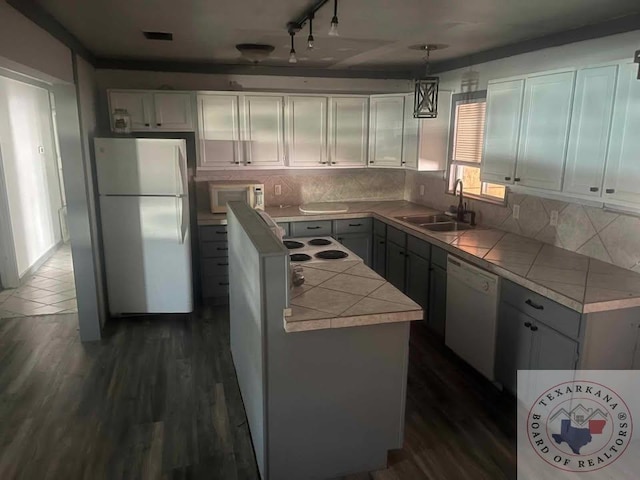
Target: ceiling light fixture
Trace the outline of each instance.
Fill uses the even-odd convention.
[[[294,45],[294,40],[295,32],[291,30],[289,32],[291,40],[291,46],[290,53],[288,61],[289,63],[293,64],[297,63],[298,59],[297,61],[296,53]]]
[[[307,41],[307,45],[308,49],[313,49],[314,47],[313,27],[312,27],[314,16],[312,13],[309,18],[309,33]]]
[[[271,45],[263,44],[238,44],[235,48],[240,52],[242,56],[251,62],[256,64],[265,59],[274,51],[275,47]]]
[[[437,107],[439,83],[439,77],[429,76],[429,69],[430,52],[447,47],[444,45],[429,44],[410,47],[408,48],[426,51],[426,59],[425,76],[415,80],[414,107],[413,118],[437,118]]]
[[[338,5],[338,0],[334,0],[334,14],[332,18],[330,28],[328,34],[330,36],[339,36],[338,27],[338,19],[337,15]]]

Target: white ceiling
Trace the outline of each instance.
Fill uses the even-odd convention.
[[[296,48],[300,62],[291,68],[302,66],[343,69],[403,69],[414,68],[423,64],[424,53],[407,49],[411,45],[422,43],[441,43],[451,45],[447,49],[431,54],[434,61],[453,58],[508,44],[640,12],[640,2],[636,0],[343,0],[339,2],[340,37],[327,37],[333,6],[332,0],[318,12],[314,22],[315,50],[306,50],[307,27],[296,36]],[[156,0],[38,0],[39,4],[50,13],[98,57],[149,60],[168,60],[209,62],[229,64],[246,63],[234,48],[237,43],[267,43],[277,47],[269,60],[263,61],[264,65],[287,65],[289,42],[286,24],[300,15],[314,0],[194,0],[190,1]],[[174,42],[145,40],[141,32],[146,30],[173,32]]]

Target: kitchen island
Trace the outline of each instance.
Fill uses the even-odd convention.
[[[423,318],[422,309],[357,259],[305,265],[306,285],[289,289],[289,252],[255,211],[242,202],[229,202],[228,224],[231,336],[231,348],[259,469],[263,479],[294,480],[331,478],[385,468],[389,449],[401,448],[403,443],[408,356],[409,322]]]

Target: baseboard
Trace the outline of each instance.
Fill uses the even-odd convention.
[[[20,278],[20,286],[22,286],[26,280],[38,270],[43,264],[47,262],[64,243],[63,241],[59,241],[37,260]]]

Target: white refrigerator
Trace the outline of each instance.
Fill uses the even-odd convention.
[[[94,142],[109,306],[111,315],[150,313],[187,313],[193,310],[189,204],[185,141],[180,139],[122,138],[96,138]]]

